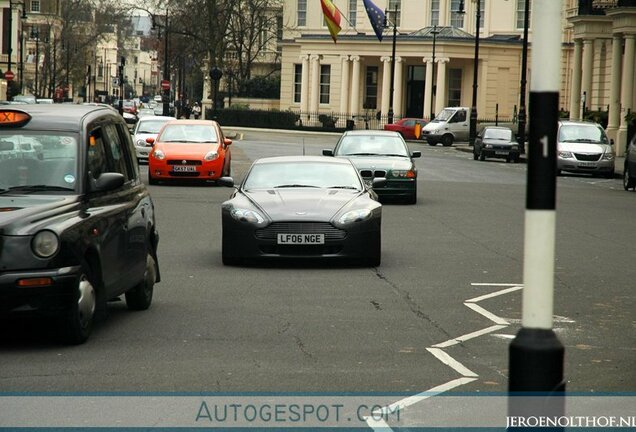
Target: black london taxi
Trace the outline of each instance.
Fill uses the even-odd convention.
[[[18,313],[29,312],[54,318],[59,324],[60,334],[67,343],[77,344],[85,342],[89,336],[97,313],[105,311],[107,301],[124,294],[129,310],[146,310],[151,304],[154,284],[160,280],[157,256],[158,233],[156,227],[154,206],[148,191],[140,178],[134,147],[124,120],[113,108],[103,106],[61,105],[13,105],[0,108],[0,317],[12,316]]]

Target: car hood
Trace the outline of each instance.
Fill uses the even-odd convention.
[[[0,195],[0,235],[25,235],[37,231],[39,226],[53,218],[69,211],[69,206],[75,206],[79,204],[78,196],[26,195],[6,195]]]
[[[558,151],[568,151],[576,153],[596,153],[611,152],[611,146],[607,144],[578,143],[574,142],[558,142]]]
[[[367,169],[401,170],[407,170],[412,168],[412,163],[409,157],[389,157],[367,156],[347,156],[356,167],[358,170]]]
[[[335,189],[315,188],[282,188],[276,189],[246,191],[245,195],[266,213],[274,221],[330,221],[341,208],[359,196],[361,191]]]
[[[203,144],[191,143],[165,143],[163,142],[155,145],[155,149],[161,149],[165,154],[167,158],[190,158],[194,159],[199,158],[203,158],[208,151],[218,150],[218,143],[207,143]]]

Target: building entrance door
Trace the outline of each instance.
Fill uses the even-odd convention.
[[[425,66],[408,66],[408,75],[406,93],[406,104],[405,117],[423,118],[423,113],[424,92],[425,84]]]

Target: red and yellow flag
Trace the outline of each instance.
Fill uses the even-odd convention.
[[[321,4],[323,13],[331,36],[335,43],[337,39],[337,35],[341,30],[340,22],[341,24],[341,15],[338,9],[331,0],[321,0]]]

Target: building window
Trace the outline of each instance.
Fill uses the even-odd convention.
[[[276,19],[276,35],[277,41],[282,41],[283,37],[283,17],[281,16],[277,16]]]
[[[104,66],[100,58],[100,62],[97,70],[98,74],[98,78],[103,78],[104,74]]]
[[[517,0],[516,17],[516,28],[519,29],[524,29],[525,7],[525,1],[527,0]],[[531,8],[529,8],[528,20],[529,19],[530,21],[531,15]],[[530,5],[531,7],[531,2]]]
[[[31,0],[31,12],[34,13],[38,13],[41,11],[40,4],[40,0]]]
[[[440,0],[431,0],[431,20],[430,24],[431,26],[435,26],[439,25],[440,7]]]
[[[451,15],[450,26],[457,28],[464,28],[464,19],[465,13],[459,12],[460,6],[460,0],[451,0]]]
[[[480,29],[484,27],[485,17],[485,13],[486,9],[485,8],[485,0],[480,0],[480,25],[479,23]]]
[[[330,104],[330,79],[331,65],[321,65],[320,70],[320,104]]]
[[[365,96],[364,109],[376,109],[377,105],[378,76],[378,66],[368,66],[366,70],[365,89]]]
[[[306,26],[307,10],[307,0],[297,0],[297,25],[300,26]]]
[[[401,0],[389,0],[388,8],[388,12],[389,12],[391,17],[394,21],[396,26],[400,27],[401,17]],[[396,9],[397,11],[397,15],[393,18],[393,13]]]
[[[356,23],[357,15],[357,0],[349,0],[349,22],[351,27],[355,27]]]
[[[462,75],[462,69],[449,69],[448,94],[448,106],[461,106],[461,97]]]
[[[302,64],[294,64],[294,88],[293,103],[300,103],[301,101],[302,78]]]

